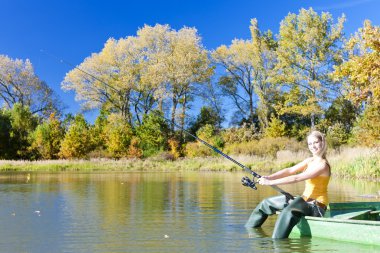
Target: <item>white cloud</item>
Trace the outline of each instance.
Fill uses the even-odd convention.
[[[371,2],[374,0],[354,0],[352,1],[346,1],[341,3],[337,3],[329,5],[323,6],[316,6],[314,9],[317,11],[322,11],[335,10],[351,8],[356,6]]]

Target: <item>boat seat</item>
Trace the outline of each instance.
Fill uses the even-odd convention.
[[[371,212],[374,212],[371,210],[363,210],[361,211],[354,212],[344,213],[346,214],[341,214],[333,216],[333,218],[340,219],[349,220],[347,219],[358,220],[368,220]]]
[[[370,214],[370,219],[372,220],[379,221],[380,219],[380,210],[375,210],[377,211],[372,211],[368,214]]]

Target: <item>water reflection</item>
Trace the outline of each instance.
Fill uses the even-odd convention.
[[[3,229],[0,230],[0,242],[3,252],[240,252],[309,252],[320,251],[353,252],[352,249],[358,252],[380,250],[369,246],[344,243],[313,238],[274,240],[270,238],[276,217],[270,217],[261,229],[248,231],[243,227],[251,211],[259,201],[266,197],[277,194],[272,188],[263,187],[256,191],[241,186],[240,180],[244,173],[145,173],[56,173],[50,174],[28,173],[8,173],[0,175],[0,223]],[[363,194],[375,193],[379,188],[379,183],[373,182],[354,181],[333,179],[329,191],[331,201],[379,201],[375,199],[364,198]],[[282,187],[295,194],[301,193],[303,184]]]

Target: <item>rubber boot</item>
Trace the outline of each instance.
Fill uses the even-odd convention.
[[[310,205],[301,197],[297,197],[292,201],[291,201],[287,207],[283,209],[276,222],[272,237],[278,239],[287,238],[295,225],[299,222],[302,216],[312,215],[312,209]]]
[[[283,195],[279,195],[281,196],[276,196],[265,199],[254,209],[245,225],[246,228],[253,228],[260,227],[265,221],[269,215],[273,215],[277,211],[281,210],[285,208],[287,204],[286,197]]]

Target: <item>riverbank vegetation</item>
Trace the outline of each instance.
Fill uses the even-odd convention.
[[[144,159],[106,159],[54,160],[41,160],[37,161],[15,160],[4,160],[0,161],[0,172],[79,172],[83,173],[90,172],[139,172],[143,171],[150,172],[179,172],[183,171],[234,172],[244,171],[240,167],[220,156],[186,158],[182,158],[172,161],[163,156],[157,156]],[[344,148],[339,151],[329,151],[328,158],[332,167],[332,172],[334,177],[340,177],[373,180],[378,180],[380,177],[380,153],[378,149],[362,148]],[[278,151],[276,157],[268,156],[264,157],[251,155],[236,155],[232,157],[260,174],[264,175],[269,174],[296,163],[307,157],[308,153],[303,151],[293,152],[287,150]]]
[[[119,39],[109,38],[100,52],[94,53],[66,74],[61,84],[63,89],[73,91],[84,110],[98,110],[99,114],[94,123],[89,123],[83,115],[62,114],[62,106],[48,85],[37,77],[29,60],[14,60],[0,54],[0,99],[5,105],[0,112],[0,157],[2,170],[18,170],[20,166],[27,170],[130,170],[177,170],[184,168],[191,170],[235,170],[232,165],[228,165],[210,149],[194,139],[195,135],[226,153],[241,158],[252,168],[267,171],[281,168],[297,161],[299,156],[306,153],[304,138],[310,130],[317,129],[325,133],[333,157],[338,157],[343,146],[350,150],[377,149],[380,144],[380,42],[380,28],[367,20],[355,34],[347,37],[344,33],[344,14],[335,22],[331,14],[302,9],[297,14],[291,13],[282,20],[277,36],[270,31],[261,31],[257,19],[252,19],[250,25],[251,39],[234,39],[230,45],[222,45],[213,50],[206,50],[196,29],[185,27],[177,31],[166,25],[145,26],[137,31],[137,35]],[[336,173],[343,176],[379,175],[379,155],[359,156],[354,160],[336,158]],[[288,154],[289,161],[281,163],[281,154]]]

